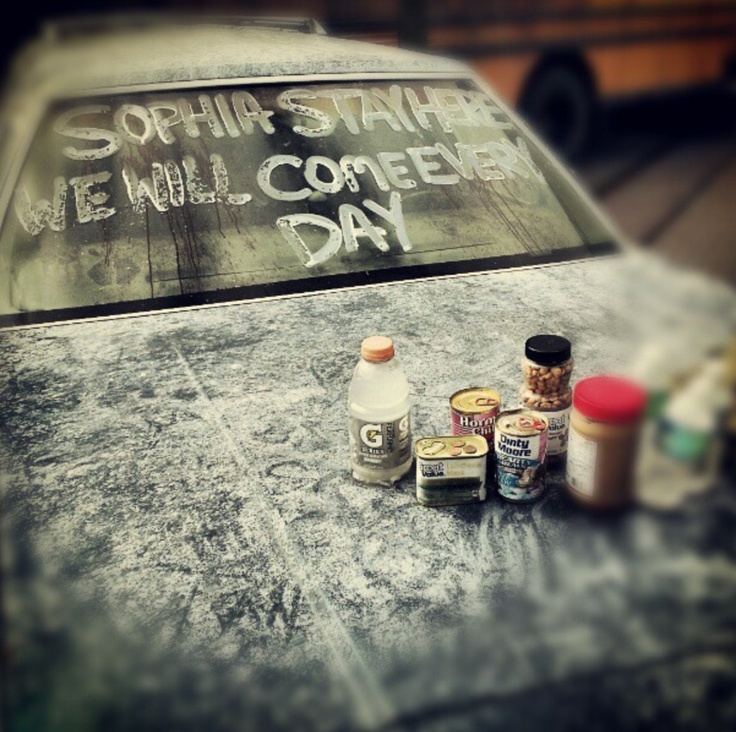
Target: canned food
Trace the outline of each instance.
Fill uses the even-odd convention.
[[[474,434],[483,436],[487,441],[489,448],[493,448],[494,424],[500,410],[501,402],[500,394],[490,388],[474,387],[455,392],[450,398],[451,418],[451,431],[453,435],[467,435]]]
[[[416,497],[420,504],[430,506],[454,505],[481,501],[486,499],[486,460],[488,452],[488,445],[484,437],[476,435],[460,436],[442,436],[422,438],[415,442],[416,466]]]
[[[521,408],[503,411],[496,420],[495,434],[496,478],[499,495],[504,499],[515,502],[530,502],[540,497],[545,489],[546,467],[545,463],[548,428],[548,421],[541,413]]]

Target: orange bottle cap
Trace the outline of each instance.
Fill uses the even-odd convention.
[[[393,341],[388,336],[369,336],[362,341],[360,354],[363,359],[370,362],[384,362],[390,360],[394,355],[394,346]]]

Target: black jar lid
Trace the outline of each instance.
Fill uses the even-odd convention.
[[[565,362],[571,358],[571,344],[569,340],[561,336],[546,334],[542,334],[531,337],[527,340],[525,346],[525,354],[527,358],[541,365],[550,366],[556,365]]]

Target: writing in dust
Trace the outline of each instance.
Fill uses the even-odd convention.
[[[52,155],[64,163],[49,168],[66,173],[30,186],[22,181],[15,192],[14,209],[19,222],[30,236],[113,219],[124,208],[137,215],[131,227],[149,225],[150,216],[165,217],[180,208],[215,207],[232,212],[251,211],[255,218],[268,209],[271,222],[307,269],[326,262],[342,249],[349,254],[363,245],[380,253],[395,248],[406,253],[413,248],[404,219],[405,197],[419,188],[447,189],[469,180],[495,185],[519,177],[546,187],[543,174],[534,163],[525,142],[493,101],[481,91],[437,84],[386,84],[375,88],[340,87],[286,88],[279,92],[269,88],[206,93],[145,95],[94,102],[85,101],[57,113],[51,121]],[[332,199],[335,205],[320,209],[317,204]],[[322,232],[315,246],[314,231]]]

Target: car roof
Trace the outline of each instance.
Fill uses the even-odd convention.
[[[19,56],[12,73],[11,85],[18,89],[39,88],[56,97],[89,89],[233,79],[345,73],[350,74],[380,73],[467,72],[467,67],[455,61],[422,53],[356,41],[330,37],[320,33],[305,33],[293,28],[257,27],[222,21],[218,23],[154,23],[146,27],[126,27],[89,34],[57,36],[35,42]]]

